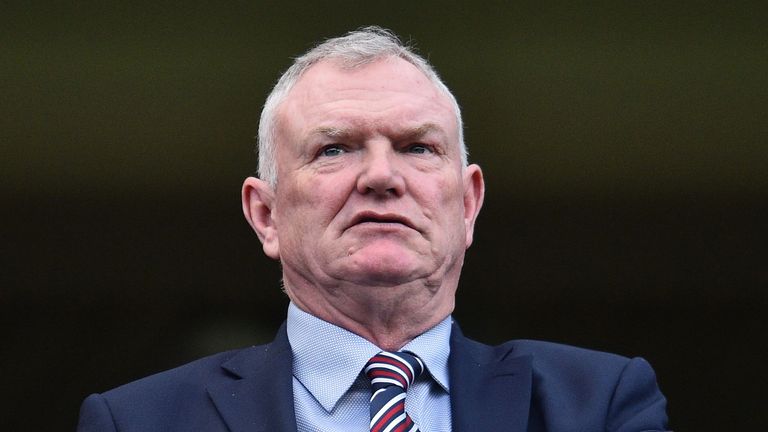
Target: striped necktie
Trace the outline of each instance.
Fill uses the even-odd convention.
[[[382,351],[368,361],[364,370],[371,382],[373,391],[370,402],[370,413],[371,417],[370,432],[419,432],[418,427],[405,411],[405,399],[407,389],[424,370],[423,362],[413,354],[408,352],[386,352]]]

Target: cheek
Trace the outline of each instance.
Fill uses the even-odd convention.
[[[439,201],[440,205],[444,211],[451,213],[451,218],[456,210],[461,210],[463,207],[463,184],[460,178],[456,178],[455,176],[451,176],[447,177],[444,177],[435,182],[435,195]]]
[[[452,177],[443,177],[430,182],[425,182],[418,188],[422,210],[427,218],[434,221],[446,235],[453,236],[458,234],[459,229],[464,230],[463,214],[464,205],[462,184],[458,182]]]
[[[277,208],[286,210],[278,213],[279,222],[283,222],[283,229],[300,233],[310,231],[327,226],[331,221],[344,201],[342,189],[338,183],[321,181],[315,178],[305,181],[298,181],[286,186],[278,200]]]
[[[464,204],[463,182],[454,180],[455,181],[447,181],[442,186],[443,193],[441,197],[443,201],[442,206],[447,225],[446,231],[463,242],[465,237]]]

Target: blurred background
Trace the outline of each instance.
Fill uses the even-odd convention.
[[[240,212],[239,191],[243,178],[254,172],[257,119],[266,93],[291,60],[318,41],[372,23],[393,29],[432,61],[462,104],[471,159],[484,167],[488,190],[475,241],[467,257],[455,315],[468,336],[492,343],[514,338],[543,339],[647,358],[656,369],[674,430],[762,430],[768,425],[765,397],[768,329],[768,169],[768,36],[765,25],[768,9],[761,2],[404,2],[176,2],[47,2],[0,5],[0,292],[1,430],[74,430],[83,397],[214,352],[269,341],[284,317],[288,301],[279,289],[279,266],[266,258]]]

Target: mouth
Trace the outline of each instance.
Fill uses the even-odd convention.
[[[418,231],[409,219],[400,215],[392,213],[380,213],[369,211],[364,211],[355,215],[349,227],[355,226],[368,223],[377,224],[396,224],[405,226]]]

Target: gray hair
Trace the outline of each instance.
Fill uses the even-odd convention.
[[[460,108],[456,99],[440,78],[434,69],[425,59],[414,52],[411,47],[403,44],[395,34],[388,30],[377,26],[369,26],[350,32],[343,36],[327,40],[295,59],[293,64],[283,73],[267,98],[260,116],[258,136],[258,176],[273,187],[277,185],[276,141],[277,117],[278,108],[301,77],[312,65],[327,59],[334,59],[343,69],[354,69],[386,57],[398,57],[411,63],[418,69],[442,92],[449,98],[454,108],[458,130],[459,143],[461,151],[462,165],[467,166],[467,149],[464,142],[462,121]]]

